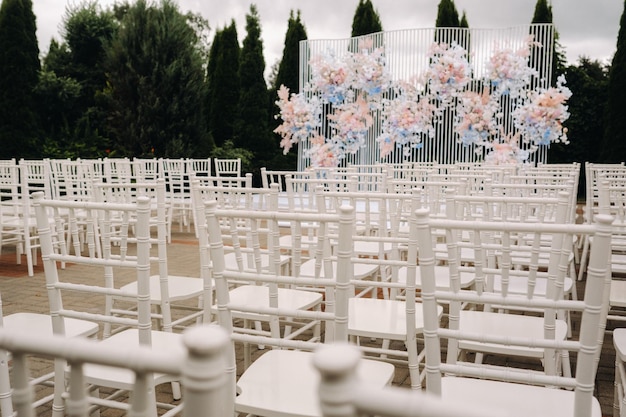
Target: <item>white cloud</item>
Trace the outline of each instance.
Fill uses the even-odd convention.
[[[235,18],[240,42],[245,38],[245,17],[251,3],[257,5],[262,27],[262,37],[265,49],[265,60],[268,71],[272,64],[281,57],[290,9],[300,10],[309,39],[332,39],[345,38],[350,35],[353,16],[359,0],[178,0],[180,10],[197,12],[207,19],[213,31],[228,24]],[[620,17],[623,11],[623,3],[615,0],[552,0],[553,17],[569,62],[574,63],[580,55],[607,62],[615,50]],[[470,26],[476,28],[503,27],[528,24],[532,18],[536,0],[454,0],[460,15],[465,9]],[[439,0],[395,0],[391,1],[373,0],[374,6],[378,10],[384,30],[394,30],[434,26]],[[33,7],[37,17],[38,37],[42,52],[47,51],[50,40],[53,36],[59,39],[59,27],[67,5],[59,0],[35,0]],[[99,0],[103,7],[113,4],[114,0]]]

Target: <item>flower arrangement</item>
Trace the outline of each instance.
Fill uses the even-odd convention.
[[[335,104],[341,103],[346,99],[346,95],[352,82],[349,78],[352,74],[344,61],[338,58],[331,52],[313,57],[310,62],[312,77],[309,90],[313,92],[319,92],[319,95],[324,102]]]
[[[457,116],[458,120],[456,124],[455,130],[459,135],[460,141],[465,145],[475,144],[480,145],[488,141],[490,136],[494,134],[498,115],[497,103],[491,97],[486,87],[481,94],[471,91],[466,91],[461,94],[460,99]]]
[[[311,147],[308,152],[308,154],[311,159],[312,165],[316,167],[334,167],[338,165],[339,160],[337,156],[337,153],[332,143],[326,142],[324,137],[320,135],[316,135],[311,138]]]
[[[275,117],[280,117],[284,122],[273,131],[279,134],[282,138],[280,145],[283,149],[283,153],[286,155],[294,144],[308,139],[309,135],[316,130],[320,123],[322,110],[315,97],[308,100],[301,94],[289,94],[289,89],[282,85],[278,91],[279,100],[276,102],[280,110],[280,114]]]
[[[529,91],[527,99],[524,104],[517,108],[514,113],[515,126],[529,138],[536,145],[547,145],[553,142],[558,142],[567,143],[567,129],[563,127],[562,123],[569,117],[568,108],[565,103],[571,97],[572,93],[565,85],[565,78],[562,74],[557,80],[556,87],[544,88],[537,91]]]
[[[471,69],[468,61],[467,52],[459,45],[455,43],[449,45],[445,43],[433,43],[429,51],[429,58],[430,64],[426,73],[426,77],[431,93],[447,104],[460,92],[464,90],[468,84],[471,78]]]
[[[364,145],[366,136],[373,121],[368,103],[363,96],[359,95],[354,102],[345,103],[337,107],[334,113],[328,115],[329,125],[333,134],[331,138],[331,142],[335,143],[337,148],[341,150],[339,154],[350,153],[354,153]]]
[[[515,99],[520,93],[529,83],[532,76],[537,75],[537,71],[527,65],[530,55],[531,46],[539,46],[541,45],[533,41],[533,37],[529,36],[525,41],[521,47],[515,50],[509,48],[497,47],[487,64],[487,78],[495,88],[498,95],[510,95]]]
[[[366,140],[373,130],[375,111],[381,116],[376,139],[382,159],[398,148],[407,156],[413,149],[421,147],[423,137],[435,138],[435,129],[443,125],[443,114],[452,114],[453,128],[458,137],[458,142],[466,146],[474,146],[478,155],[486,151],[485,162],[493,164],[523,163],[538,146],[558,142],[567,143],[566,129],[562,125],[569,116],[566,103],[572,93],[565,85],[565,77],[560,77],[555,87],[527,91],[531,81],[538,73],[529,66],[530,50],[536,44],[530,36],[518,49],[497,47],[487,63],[484,79],[473,79],[467,52],[458,44],[433,43],[428,53],[428,68],[413,80],[392,81],[386,66],[386,56],[383,48],[374,48],[372,38],[365,37],[359,45],[359,52],[349,52],[340,57],[329,51],[312,58],[310,62],[312,75],[302,94],[289,94],[289,90],[282,86],[278,92],[278,104],[283,122],[275,131],[283,137],[280,144],[286,154],[295,143],[309,140],[310,144],[307,154],[313,166],[329,167],[338,165],[346,155],[353,154],[366,145]],[[503,132],[503,104],[513,106],[511,115],[514,127],[511,132]],[[482,86],[480,92],[473,91],[470,86]],[[453,106],[454,113],[444,113],[445,109]],[[526,149],[521,149],[520,144],[527,144]]]
[[[519,144],[519,134],[503,134],[500,139],[486,145],[486,146],[490,151],[485,158],[485,164],[492,165],[517,165],[523,163],[528,159],[529,151],[520,149]]]
[[[425,134],[432,138],[435,134],[434,119],[436,112],[436,106],[430,102],[427,96],[420,95],[414,86],[406,84],[396,89],[395,98],[384,100],[382,118],[383,122],[381,135],[376,138],[380,148],[381,158],[385,158],[396,148],[402,148],[405,155],[410,153],[411,148],[417,148],[421,147],[420,136]]]

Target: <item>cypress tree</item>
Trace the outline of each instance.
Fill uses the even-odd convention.
[[[455,5],[453,0],[441,0],[438,6],[438,11],[435,26],[438,28],[455,28],[460,26],[458,12]]]
[[[437,28],[441,28],[435,30],[435,42],[452,43],[454,42],[459,43],[458,37],[456,35],[456,31],[448,30],[451,28],[459,28],[460,26],[458,11],[457,10],[453,0],[441,0],[438,6],[438,11],[435,26]]]
[[[223,29],[218,29],[215,34],[209,50],[207,68],[207,77],[206,75],[207,84],[206,111],[209,134],[215,143],[215,139],[212,134],[213,122],[211,119],[212,109],[212,103],[214,96],[214,83],[215,71],[217,64],[221,40]]]
[[[117,135],[118,146],[131,156],[182,157],[207,157],[213,146],[208,137],[204,108],[206,97],[205,73],[203,66],[204,59],[198,47],[199,37],[172,0],[162,0],[159,5],[148,6],[145,0],[139,0],[129,8],[123,19],[118,36],[114,39],[108,52],[108,66],[107,70],[111,105],[110,119]]]
[[[564,68],[564,55],[557,53],[556,47],[558,39],[558,34],[555,30],[553,42],[551,44],[547,44],[542,35],[541,29],[536,28],[530,31],[534,36],[536,41],[541,41],[540,50],[531,54],[530,65],[537,70],[540,75],[544,73],[545,62],[543,59],[544,54],[548,53],[552,54],[552,59],[549,76],[551,85],[555,85],[557,76],[557,67]],[[536,24],[553,24],[553,19],[552,8],[547,0],[537,0],[533,16],[531,23]]]
[[[606,121],[602,151],[602,162],[613,163],[626,161],[626,115],[625,115],[626,103],[626,0],[625,5],[620,21],[620,25],[617,42],[617,48],[613,58],[609,74],[608,89],[608,97],[605,112]]]
[[[464,10],[463,13],[459,23],[459,27],[464,28],[469,28],[469,25],[467,19],[466,13]]]
[[[282,85],[286,86],[293,93],[299,93],[299,85],[300,41],[307,39],[306,29],[301,21],[300,10],[295,15],[292,9],[289,19],[287,31],[285,37],[283,53],[273,85],[271,87],[269,99],[270,104],[269,123],[272,131],[280,124],[280,120],[276,119],[275,115],[279,114],[279,109],[276,104],[278,88]],[[296,170],[298,150],[296,144],[287,155],[283,155],[280,150],[272,160],[270,165],[273,169]],[[280,136],[273,133],[274,141],[274,148],[279,151]]]
[[[233,139],[235,122],[237,118],[240,88],[239,71],[240,50],[235,22],[233,20],[231,24],[216,34],[210,53],[208,85],[209,91],[209,129],[217,146],[223,146],[225,141]]]
[[[268,91],[264,76],[265,65],[259,15],[255,5],[251,3],[249,12],[246,16],[246,34],[241,52],[239,72],[240,76],[239,116],[235,128],[235,146],[253,152],[253,157],[251,170],[255,171],[262,166],[267,165],[267,161],[271,159],[277,151],[274,147],[268,124]]]
[[[380,32],[383,30],[380,18],[371,1],[372,0],[359,0],[353,19],[351,36],[355,37],[368,34]]]
[[[34,110],[34,90],[37,84],[40,70],[39,51],[36,35],[36,20],[32,8],[32,0],[3,0],[0,9],[0,158],[27,157],[35,156],[39,133],[37,127],[37,116]]]

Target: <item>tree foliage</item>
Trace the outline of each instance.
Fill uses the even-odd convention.
[[[373,33],[381,32],[383,30],[381,21],[378,12],[375,10],[371,0],[359,0],[353,19],[352,26],[351,36],[355,37]]]
[[[459,17],[457,9],[453,0],[441,0],[438,6],[437,19],[436,17],[435,27],[440,28],[453,28],[460,27]]]
[[[593,162],[601,162],[601,147],[597,145],[601,140],[601,133],[604,129],[604,115],[607,96],[608,76],[608,69],[598,61],[591,61],[586,58],[581,58],[577,65],[568,66],[565,70],[568,88],[572,91],[572,96],[568,101],[569,119],[565,122],[565,126],[568,130],[567,134],[570,143],[566,145],[560,143],[551,145],[548,155],[548,161],[552,163],[560,163],[577,161],[582,163],[586,161]],[[583,177],[579,182],[579,195],[583,195],[585,181]]]
[[[109,100],[111,128],[115,135],[117,148],[132,156],[176,157],[207,156],[213,146],[208,137],[204,109],[206,97],[206,86],[204,79],[203,59],[197,47],[198,39],[196,32],[187,24],[187,19],[172,0],[163,0],[157,5],[148,5],[145,0],[138,0],[124,15],[120,30],[108,50],[107,70],[109,87],[106,95]]]
[[[605,109],[606,120],[607,120],[602,150],[602,161],[611,163],[626,161],[626,117],[624,117],[624,108],[626,108],[626,1],[625,8],[620,20],[620,28],[618,33],[617,48],[612,63],[609,75],[608,88],[608,97]]]
[[[37,116],[34,110],[34,90],[37,85],[40,67],[39,52],[36,35],[36,20],[32,8],[32,0],[3,0],[0,9],[0,145],[0,158],[31,157],[35,151],[38,139],[38,123]]]
[[[118,31],[119,22],[111,10],[102,8],[93,0],[66,8],[61,31],[64,41],[61,45],[53,38],[43,65],[44,70],[37,90],[39,111],[45,131],[45,157],[80,157],[84,158],[104,156],[111,145],[108,137],[107,116],[105,109],[101,104],[102,91],[106,88],[106,75],[105,71],[106,47]],[[56,108],[47,110],[52,104]],[[75,84],[79,87],[77,92]]]
[[[239,71],[240,50],[235,22],[233,20],[230,25],[221,30],[217,31],[210,52],[207,73],[209,109],[208,110],[209,130],[217,146],[222,146],[226,140],[232,140],[234,136],[234,126],[238,115],[239,93],[240,88]]]
[[[264,79],[265,62],[263,56],[263,47],[261,35],[260,21],[256,6],[252,4],[246,17],[246,36],[243,42],[239,70],[241,86],[239,100],[239,116],[235,129],[235,146],[246,149],[253,153],[253,165],[255,170],[266,164],[275,152],[268,126],[268,92],[266,83]]]

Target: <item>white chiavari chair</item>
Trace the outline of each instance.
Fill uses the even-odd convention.
[[[428,210],[418,210],[416,214],[418,223],[419,262],[422,278],[422,305],[424,309],[426,354],[426,389],[446,401],[456,401],[470,409],[480,406],[511,416],[601,416],[600,403],[593,396],[593,389],[606,321],[607,289],[609,272],[607,251],[611,233],[611,217],[598,216],[596,225],[573,225],[569,223],[526,223],[442,220],[429,218]],[[567,262],[567,257],[558,241],[566,241],[573,234],[594,235],[588,278],[583,301],[566,300],[552,289],[548,298],[536,299],[508,292],[490,293],[483,288],[488,274],[497,273],[504,277],[513,273],[509,263],[502,261],[493,269],[480,262],[480,253],[490,250],[509,251],[514,250],[507,241],[517,234],[532,234],[539,240],[542,234],[551,234],[554,243],[550,265],[549,274],[558,277],[558,272]],[[553,372],[529,370],[525,362],[516,367],[514,361],[486,364],[467,363],[459,353],[461,347],[468,344],[473,345],[481,344],[511,349],[517,346],[544,350],[546,359],[554,357],[558,351],[565,349],[573,351],[576,357],[576,373],[575,377],[561,376]],[[462,302],[475,305],[474,315],[482,314],[483,306],[499,305],[511,311],[520,307],[540,309],[544,326],[530,337],[521,335],[515,326],[506,333],[494,333],[484,328],[471,328],[468,324],[469,317],[461,307]],[[442,229],[446,231],[451,257],[448,262],[451,278],[457,282],[449,290],[436,288],[434,273],[435,257],[431,229]],[[466,232],[472,235],[472,247],[476,255],[477,284],[475,290],[459,290],[458,275],[461,268],[456,252],[464,243],[453,237]],[[555,337],[556,310],[580,311],[583,315],[578,339],[564,340]],[[448,321],[439,320],[437,309],[440,302],[447,302],[449,310]],[[498,234],[500,243],[495,245],[489,235]]]
[[[17,164],[7,164],[0,164],[0,253],[4,246],[14,247],[17,265],[21,265],[22,259],[25,249],[25,234],[23,216],[23,203],[20,188],[20,183],[19,168]]]
[[[165,181],[161,179],[153,182],[115,183],[101,183],[93,185],[97,191],[97,201],[102,203],[123,204],[133,204],[142,196],[150,198],[151,203],[150,218],[151,229],[156,230],[152,242],[157,248],[157,255],[149,257],[151,264],[158,266],[158,272],[150,275],[149,279],[150,289],[150,302],[156,311],[151,316],[160,324],[159,329],[168,332],[185,327],[197,321],[202,321],[204,299],[211,303],[212,297],[211,284],[196,276],[183,276],[171,272],[169,268],[167,246],[168,242],[169,208],[166,197]],[[111,296],[108,300],[106,314],[117,316],[136,315],[136,310],[126,308],[129,304],[133,307],[140,282],[135,280],[118,287],[125,296]],[[115,331],[105,324],[104,334],[106,338]],[[125,218],[122,216],[111,220],[118,222],[121,229]],[[128,217],[128,227],[133,227],[136,219]]]
[[[610,260],[613,275],[611,281],[609,304],[608,320],[620,323],[626,322],[626,279],[624,276],[626,273],[626,176],[619,178],[616,177],[606,178],[601,173],[599,177],[598,194],[598,213],[614,216],[613,229],[610,252]],[[592,238],[588,244],[593,245]]]
[[[239,315],[258,314],[271,317],[272,326],[279,326],[281,317],[290,317],[305,321],[325,321],[325,341],[347,340],[348,299],[351,271],[351,238],[353,234],[354,220],[352,209],[346,207],[340,214],[292,213],[273,211],[248,213],[249,218],[268,222],[275,231],[280,221],[293,224],[318,222],[321,231],[317,236],[327,240],[324,232],[331,223],[339,223],[338,242],[338,264],[336,276],[330,273],[324,278],[306,280],[277,274],[278,268],[269,273],[248,274],[224,269],[224,256],[222,238],[220,231],[220,218],[232,216],[231,211],[217,210],[215,201],[206,204],[206,216],[211,248],[211,258],[217,294],[217,311],[219,323],[229,332],[234,343],[246,343],[278,347],[266,351],[259,357],[235,380],[235,349],[231,349],[229,377],[232,383],[232,395],[235,399],[235,412],[262,416],[321,416],[317,400],[316,387],[319,379],[312,365],[312,351],[321,343],[317,341],[309,342],[295,338],[297,331],[290,332],[287,337],[268,337],[261,334],[242,334],[234,331],[233,317]],[[325,311],[289,308],[290,299],[282,307],[279,290],[285,286],[306,284],[326,287]],[[251,302],[235,301],[230,298],[229,282],[248,279],[267,289],[264,300],[251,300],[264,306],[254,306]],[[359,373],[368,382],[381,387],[390,383],[393,377],[394,366],[382,362],[369,360],[363,362]],[[278,255],[278,236],[275,232],[272,237],[273,254]]]
[[[152,374],[171,374],[184,381],[183,390],[185,400],[182,406],[185,415],[216,417],[232,415],[232,402],[226,394],[226,352],[229,342],[228,337],[222,329],[215,325],[197,327],[187,330],[179,342],[181,347],[165,352],[151,349],[145,346],[127,346],[122,349],[115,349],[93,340],[75,340],[49,335],[29,335],[0,328],[0,349],[10,350],[13,355],[13,390],[15,394],[16,417],[35,417],[37,410],[37,394],[29,384],[29,380],[33,358],[51,358],[68,364],[68,394],[66,399],[68,415],[79,417],[94,416],[87,390],[90,368],[103,367],[128,374],[132,392],[125,415],[136,417],[154,414]],[[6,407],[2,409],[2,416],[14,415]],[[3,379],[0,383],[9,382]]]
[[[161,163],[161,159],[157,158],[133,158],[132,162],[132,172],[134,180],[138,181],[138,182],[155,181],[163,177],[163,168]]]
[[[133,346],[145,346],[163,355],[176,354],[182,350],[181,335],[176,333],[152,330],[150,282],[150,212],[151,200],[147,197],[139,197],[136,202],[131,204],[54,200],[45,200],[42,194],[36,193],[34,200],[53,330],[54,335],[66,337],[64,318],[77,318],[94,321],[101,325],[126,326],[130,327],[99,341],[103,349],[122,352]],[[89,402],[95,406],[125,409],[129,407],[115,398],[120,398],[120,392],[128,392],[134,388],[134,375],[126,370],[97,365],[84,366],[84,381],[94,387]],[[59,254],[54,247],[66,243],[51,236],[50,216],[61,222],[67,222],[70,234],[78,234],[77,220],[79,216],[85,230],[87,251],[70,254]],[[55,360],[53,413],[55,417],[63,414],[66,363],[62,360]],[[109,300],[113,297],[134,297],[137,314],[126,317],[117,317],[105,313]],[[164,373],[147,374],[145,382],[151,396],[149,405],[156,406],[154,390],[157,385],[177,381],[180,377]],[[58,262],[72,262],[77,267],[85,268],[84,279],[78,280],[58,269]],[[126,293],[115,286],[115,281],[123,277],[138,281],[136,294]],[[82,294],[84,302],[80,303],[63,302],[67,292]],[[115,391],[106,397],[101,397],[99,389],[105,387]],[[134,235],[130,235],[129,220],[135,218]],[[170,404],[158,404],[169,410],[178,408]],[[95,246],[101,247],[101,253],[96,253]],[[175,389],[172,396],[179,397]],[[123,220],[119,223],[120,214]]]
[[[231,176],[238,177],[242,175],[241,166],[241,158],[231,159],[226,159],[214,158],[215,171],[215,175],[219,177],[227,176]]]
[[[103,162],[104,182],[110,183],[115,182],[129,182],[133,179],[132,164],[131,160],[127,158],[105,158]]]
[[[190,173],[188,170],[189,161],[184,159],[162,158],[163,177],[165,180],[167,195],[167,201],[171,208],[172,221],[177,220],[179,227],[179,232],[182,232],[185,227],[189,233],[192,220],[192,210],[193,212],[191,193]],[[168,234],[171,236],[171,229]]]
[[[598,212],[599,206],[599,188],[600,184],[599,177],[601,174],[605,179],[614,178],[626,178],[626,167],[623,162],[615,164],[601,164],[585,162],[585,183],[586,197],[584,213],[583,215],[585,223],[592,224],[594,216]],[[582,280],[586,269],[588,253],[591,242],[584,240],[579,243],[582,245],[582,253],[580,257],[580,262],[578,280]]]
[[[53,337],[52,317],[48,314],[33,313],[25,311],[13,313],[5,316],[2,310],[2,302],[0,298],[0,329],[25,337],[42,338]],[[12,395],[9,378],[11,353],[0,349],[0,416],[13,416]],[[70,318],[64,318],[64,324],[66,331],[66,337],[71,339],[93,337],[97,336],[99,329],[98,324],[92,321]],[[54,371],[45,373],[39,373],[29,380],[31,386],[45,385],[51,383],[54,377]],[[32,407],[38,407],[52,401],[53,394],[40,396],[32,402]]]
[[[187,165],[186,169],[187,173],[191,176],[208,177],[212,176],[212,163],[211,158],[186,158]]]

